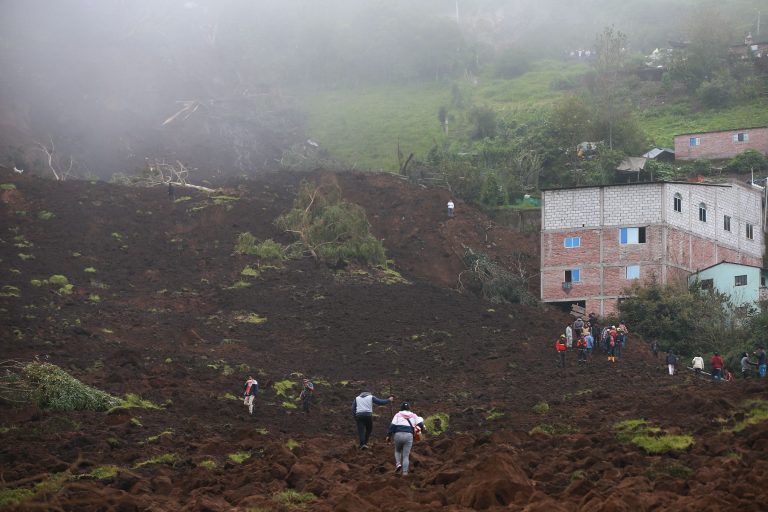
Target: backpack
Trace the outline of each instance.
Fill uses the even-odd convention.
[[[413,442],[417,442],[421,440],[421,429],[418,425],[414,426],[408,418],[405,418],[408,423],[411,427],[413,431]]]

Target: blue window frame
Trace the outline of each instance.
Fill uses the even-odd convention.
[[[564,244],[565,248],[579,248],[580,246],[580,237],[566,237],[564,240]]]
[[[699,137],[691,137],[689,140],[689,145],[692,146],[700,146],[701,144],[701,138]]]
[[[580,282],[580,269],[570,269],[564,271],[564,282],[571,283],[576,283]]]
[[[620,228],[620,244],[623,245],[642,244],[646,243],[646,227],[635,227],[633,228]]]

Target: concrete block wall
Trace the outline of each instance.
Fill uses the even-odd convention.
[[[730,158],[749,149],[753,149],[768,155],[768,127],[741,129],[712,132],[674,135],[675,160],[691,160],[699,158],[716,159]],[[733,137],[739,133],[745,133],[749,136],[747,141],[739,142],[734,142]],[[690,146],[691,137],[698,137],[702,140],[699,146]]]

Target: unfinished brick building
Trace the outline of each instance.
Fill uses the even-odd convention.
[[[674,135],[675,160],[692,160],[700,158],[707,159],[723,159],[732,158],[738,154],[750,149],[758,151],[763,154],[768,154],[768,127],[756,127],[728,130]]]
[[[762,266],[763,242],[763,189],[750,185],[671,182],[652,182],[544,190],[542,200],[541,267],[541,300],[550,303],[577,304],[601,316],[613,313],[630,285],[647,283],[653,279],[661,283],[684,282],[690,273],[724,261]]]

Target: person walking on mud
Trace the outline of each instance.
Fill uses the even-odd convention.
[[[244,394],[244,405],[248,406],[249,414],[253,416],[253,405],[255,397],[258,391],[258,383],[250,374],[246,382],[245,381],[243,396]]]
[[[353,402],[352,409],[352,414],[356,422],[360,449],[368,449],[368,443],[372,430],[373,425],[372,421],[373,409],[373,405],[386,405],[391,403],[395,396],[390,396],[386,399],[379,398],[366,391],[359,394]]]
[[[566,342],[565,335],[560,335],[560,337],[556,340],[555,347],[558,357],[558,367],[565,370],[566,364],[566,355],[567,347]]]
[[[578,365],[582,366],[586,365],[587,361],[587,347],[588,345],[585,336],[581,335],[576,342],[576,346],[578,354]]]
[[[455,205],[453,200],[449,199],[447,203],[447,217],[449,218],[453,218],[454,216],[454,211]]]
[[[400,407],[400,411],[394,416],[389,427],[388,433],[386,438],[387,442],[394,441],[395,468],[395,473],[402,472],[402,476],[407,476],[409,472],[409,457],[414,441],[418,439],[420,433],[426,432],[423,419],[410,411],[410,404],[407,402],[403,402]]]
[[[311,405],[314,399],[314,385],[309,379],[305,378],[303,380],[303,387],[299,397],[302,402],[302,408],[304,413],[309,414]]]
[[[668,367],[669,376],[673,376],[675,373],[677,362],[677,356],[673,352],[671,348],[667,354],[666,360]]]

